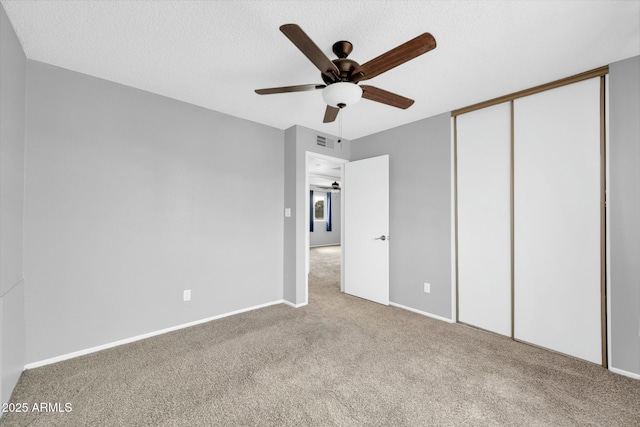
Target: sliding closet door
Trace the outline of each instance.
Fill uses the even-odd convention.
[[[597,363],[601,362],[600,211],[600,78],[594,78],[515,100],[514,197],[514,272],[515,276],[514,303],[514,338]]]
[[[505,103],[460,115],[456,117],[458,229],[458,321],[505,335],[511,336],[511,267],[510,202],[511,104]]]

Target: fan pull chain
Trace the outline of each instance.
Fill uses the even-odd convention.
[[[344,109],[341,109],[339,116],[339,136],[338,143],[341,143],[342,137],[343,124],[343,120],[342,118],[344,114]]]

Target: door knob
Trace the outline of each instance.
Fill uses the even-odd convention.
[[[381,236],[374,239],[376,240],[380,240],[384,241],[388,238],[384,235]]]

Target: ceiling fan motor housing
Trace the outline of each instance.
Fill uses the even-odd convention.
[[[355,69],[359,67],[359,64],[355,61],[345,58],[339,58],[331,61],[336,65],[340,73],[339,75],[340,81],[345,81],[349,82],[352,81],[352,74]],[[326,84],[329,85],[336,82],[328,76],[321,72],[321,77]]]

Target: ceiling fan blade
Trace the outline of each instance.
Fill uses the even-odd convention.
[[[323,123],[327,123],[335,121],[340,110],[339,108],[333,107],[328,105],[326,109],[323,121]]]
[[[334,81],[338,81],[339,79],[340,72],[336,66],[297,24],[285,24],[280,27],[281,31],[322,73],[330,78]]]
[[[363,91],[362,97],[367,99],[403,109],[409,108],[415,102],[413,100],[379,88],[367,85],[360,85]]]
[[[354,70],[352,74],[352,78],[355,82],[372,78],[421,55],[435,48],[436,44],[435,38],[429,33],[423,33],[423,34],[365,63]]]
[[[273,88],[259,89],[255,90],[256,93],[261,95],[294,92],[309,91],[326,88],[326,85],[308,84],[303,85],[280,87]]]

